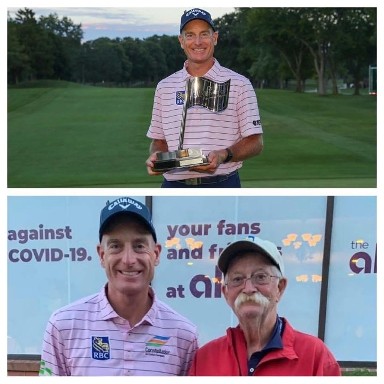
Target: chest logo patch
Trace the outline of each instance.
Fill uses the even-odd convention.
[[[92,336],[92,358],[98,360],[106,360],[110,359],[110,350],[109,337]]]
[[[177,91],[176,94],[176,105],[183,105],[184,103],[185,91]]]
[[[167,342],[169,341],[170,337],[162,336],[153,336],[151,339],[146,342],[145,350],[145,354],[148,355],[163,357],[169,354],[170,350],[166,347]]]

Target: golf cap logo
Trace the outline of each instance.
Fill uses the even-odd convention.
[[[128,209],[131,206],[129,205],[133,205],[137,210],[142,210],[143,208],[143,206],[136,201],[128,198],[120,198],[109,204],[108,209],[109,211],[113,210],[116,206],[119,206],[124,210]]]
[[[189,11],[186,14],[187,18],[188,17],[192,14],[195,17],[199,15],[200,14],[202,14],[204,16],[208,15],[203,10],[199,9],[193,9]]]

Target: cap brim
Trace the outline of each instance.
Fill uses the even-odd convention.
[[[185,22],[181,27],[180,25],[180,34],[182,31],[188,23],[194,20],[201,20],[206,22],[213,30],[215,33],[215,28],[211,23],[206,20],[202,18],[197,17],[195,18],[194,18]]]
[[[265,249],[259,246],[259,245],[247,240],[242,241],[237,241],[231,244],[226,248],[224,250],[220,255],[218,262],[218,266],[225,276],[229,265],[232,259],[236,257],[239,252],[252,251],[257,251],[262,254],[268,257],[272,263],[280,269],[279,265],[278,265],[273,256],[268,253]]]
[[[145,226],[152,235],[156,243],[157,239],[155,231],[153,227],[140,215],[134,212],[128,211],[121,211],[113,214],[108,217],[103,223],[100,227],[99,232],[99,240],[101,241],[102,236],[105,230],[105,229],[110,222],[115,219],[119,216],[127,216],[129,215],[134,217]]]

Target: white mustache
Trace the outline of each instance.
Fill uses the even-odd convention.
[[[250,295],[244,294],[246,293],[241,292],[237,297],[234,303],[235,307],[238,308],[244,303],[248,301],[250,301],[255,302],[255,303],[265,307],[269,305],[270,300],[259,292],[254,292],[254,293]]]

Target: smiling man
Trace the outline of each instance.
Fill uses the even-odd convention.
[[[189,374],[200,376],[340,376],[340,369],[338,363],[324,343],[318,338],[295,330],[285,318],[278,316],[277,305],[284,293],[287,283],[285,275],[283,258],[274,243],[253,236],[248,239],[233,242],[221,252],[218,262],[218,267],[223,272],[224,280],[222,291],[227,303],[238,319],[239,324],[236,328],[228,327],[226,335],[209,342],[198,350]]]
[[[241,186],[238,170],[245,160],[259,154],[263,150],[262,128],[256,95],[252,85],[246,77],[220,65],[214,57],[214,51],[219,39],[219,34],[209,13],[203,9],[195,8],[187,11],[181,16],[179,42],[187,58],[182,69],[159,82],[155,93],[151,123],[146,136],[151,139],[150,154],[146,162],[148,175],[164,175],[162,188],[237,188]],[[193,148],[200,149],[207,160],[204,164],[187,167],[176,167],[165,172],[158,172],[153,169],[159,154],[170,152],[172,156],[180,150],[181,122],[185,118],[183,141],[183,149]],[[192,91],[200,95],[193,100],[194,104],[184,111],[186,83],[197,78],[202,78],[207,88]],[[224,88],[224,84],[229,84],[224,93],[210,91],[215,88]],[[221,109],[215,105],[221,105],[223,98],[227,101]],[[202,104],[216,106],[211,108],[204,108]],[[204,101],[198,100],[202,94]]]
[[[108,281],[100,292],[58,309],[50,318],[44,335],[40,375],[79,376],[114,376],[137,375],[143,376],[156,375],[186,375],[197,347],[197,331],[193,324],[164,303],[158,300],[151,286],[156,267],[160,261],[161,245],[157,243],[157,238],[148,207],[129,197],[123,197],[108,203],[100,213],[99,242],[97,249],[101,265],[105,270]]]

